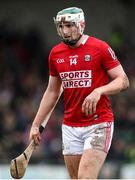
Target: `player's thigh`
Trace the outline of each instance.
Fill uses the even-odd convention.
[[[79,167],[78,176],[79,179],[96,179],[103,164],[105,160],[107,153],[106,153],[103,151],[98,150],[94,149],[89,149],[85,150],[81,158]]]
[[[68,171],[71,178],[72,179],[77,179],[79,163],[80,163],[81,156],[83,152],[84,144],[84,142],[80,137],[78,133],[78,128],[71,127],[64,125],[62,125],[62,138],[63,148],[63,152],[65,163],[66,166]]]
[[[81,155],[64,155],[65,164],[69,173],[70,177],[73,179],[77,179],[78,177],[78,170],[81,157]]]

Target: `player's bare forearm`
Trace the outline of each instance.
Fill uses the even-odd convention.
[[[118,93],[123,90],[127,89],[129,86],[129,81],[126,75],[122,75],[124,76],[118,77],[110,82],[109,84],[102,86],[94,90],[97,91],[102,95],[113,95]]]
[[[53,92],[55,91],[50,92],[49,89],[47,89],[41,101],[37,114],[33,122],[33,126],[39,127],[44,120],[45,118],[48,114],[54,107],[56,104],[59,97],[61,93],[60,91],[58,92]]]
[[[61,94],[61,91],[57,92],[51,92],[47,89],[41,101],[38,111],[34,120],[31,128],[29,140],[34,139],[35,144],[38,145],[39,145],[41,138],[39,130],[40,125],[44,122],[42,121],[47,121],[43,123],[46,124],[47,124],[47,122],[50,117],[51,113],[55,106]]]
[[[31,127],[29,139],[34,139],[35,144],[39,144],[40,142],[41,137],[40,135],[39,128],[41,124],[44,124],[44,128],[49,119],[52,112],[62,92],[61,82],[60,81],[58,77],[54,77],[50,76],[48,86],[43,96],[37,113]]]
[[[48,85],[46,90],[42,98],[38,111],[34,120],[32,126],[39,127],[44,120],[45,120],[47,116],[48,118],[48,114],[50,114],[50,113],[55,106],[62,92],[61,83],[61,82],[58,77],[56,77],[50,76],[49,79]]]
[[[106,85],[100,87],[94,90],[97,91],[102,95],[113,95],[118,93],[123,90],[127,89],[129,86],[129,81],[127,76],[123,69],[124,68],[120,65],[110,70],[108,70],[108,74],[112,80],[111,82]]]

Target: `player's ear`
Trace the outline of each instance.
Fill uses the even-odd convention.
[[[84,31],[85,27],[85,22],[81,21],[83,22],[80,22],[81,29]]]
[[[83,25],[85,25],[85,21],[83,21],[79,22]]]

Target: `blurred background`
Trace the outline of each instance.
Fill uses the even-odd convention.
[[[11,160],[17,156],[24,150],[28,143],[29,130],[38,108],[41,99],[48,82],[48,56],[52,47],[60,41],[57,35],[55,26],[53,22],[53,18],[59,10],[72,6],[78,6],[84,10],[86,19],[86,28],[85,33],[107,41],[115,51],[118,57],[130,79],[130,88],[126,91],[111,97],[112,104],[115,116],[115,128],[113,142],[105,164],[99,177],[105,179],[122,178],[135,178],[135,98],[135,33],[135,0],[90,0],[51,0],[47,1],[43,0],[0,0],[0,179],[11,178],[9,174],[9,165]],[[48,178],[61,179],[68,178],[63,159],[61,147],[61,125],[63,118],[63,99],[61,98],[50,119],[42,136],[41,146],[37,148],[30,161],[30,165],[27,170],[25,177],[31,179],[37,178],[44,179]]]

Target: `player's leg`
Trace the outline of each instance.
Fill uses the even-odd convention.
[[[84,141],[82,139],[81,140],[79,135],[78,137],[78,128],[71,127],[64,125],[62,125],[62,136],[63,148],[63,152],[65,163],[66,166],[69,173],[70,178],[73,179],[78,179],[78,170],[81,157],[81,156],[83,152],[84,145]]]
[[[86,150],[85,150],[82,156],[79,167],[78,175],[78,179],[97,179],[99,172],[103,164],[106,157],[106,153],[102,151],[98,150],[90,149]]]
[[[109,122],[111,123],[103,123],[91,126],[92,127],[88,127],[88,133],[85,133],[84,151],[81,158],[79,167],[78,176],[79,179],[96,179],[105,160],[106,156],[111,144],[113,131],[113,123]]]
[[[78,179],[78,170],[81,157],[81,155],[65,155],[64,158],[66,167],[67,167],[68,172],[71,179]]]

